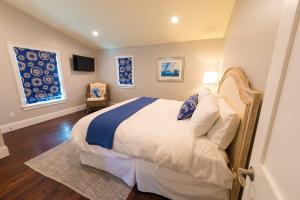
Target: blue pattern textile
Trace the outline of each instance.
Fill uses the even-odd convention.
[[[96,98],[100,98],[101,97],[101,93],[99,88],[92,88],[92,97]]]
[[[196,108],[196,107],[198,103],[198,94],[196,94],[191,96],[190,96],[182,105],[179,112],[177,119],[180,120],[186,119],[192,116],[193,113]]]
[[[118,58],[117,59],[118,67],[119,75],[118,73],[119,80],[119,84],[121,85],[125,85],[132,86],[133,84],[133,62],[132,57],[120,57]]]
[[[110,150],[113,146],[113,141],[115,132],[118,126],[125,120],[134,114],[141,109],[157,100],[157,98],[142,97],[135,100],[124,105],[118,107],[102,114],[93,119],[88,128],[86,139],[87,143],[91,145],[99,145]]]
[[[62,93],[57,62],[56,53],[25,48],[17,47],[13,47],[18,65],[23,87],[26,100],[26,104],[32,104],[40,102],[48,101],[62,98]]]

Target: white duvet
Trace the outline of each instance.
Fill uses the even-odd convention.
[[[163,166],[182,173],[197,177],[206,182],[230,189],[232,184],[233,175],[226,163],[227,158],[225,152],[217,148],[219,147],[205,137],[195,138],[191,131],[189,119],[179,121],[176,119],[182,102],[171,100],[160,99],[142,109],[120,124],[116,131],[113,144],[113,148],[109,150],[96,145],[88,145],[85,140],[88,127],[91,121],[97,116],[102,113],[134,100],[134,99],[129,100],[101,110],[85,117],[78,121],[73,127],[71,139],[80,146],[83,151],[96,153],[97,154],[102,154],[106,152],[114,153],[121,157],[131,157],[145,160],[153,162],[157,166]]]

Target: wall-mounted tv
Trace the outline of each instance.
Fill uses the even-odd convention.
[[[86,57],[85,56],[73,55],[73,62],[74,70],[77,71],[86,71],[90,72],[95,71],[95,63],[94,58]]]

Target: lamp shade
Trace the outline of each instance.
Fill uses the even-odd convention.
[[[204,72],[203,78],[202,82],[206,84],[217,84],[218,78],[218,72]]]

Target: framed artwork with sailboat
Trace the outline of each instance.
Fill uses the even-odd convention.
[[[158,58],[158,71],[157,69],[158,77],[158,81],[183,81],[184,76],[184,57],[164,57],[162,58]]]

